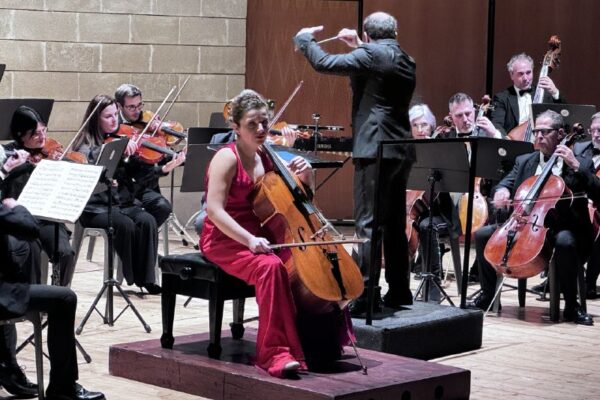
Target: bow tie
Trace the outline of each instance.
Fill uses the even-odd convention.
[[[519,96],[523,96],[524,94],[529,93],[531,96],[532,90],[532,88],[528,88],[530,89],[526,89],[518,90],[518,92]]]
[[[592,154],[595,155],[600,155],[600,149],[599,149],[595,147],[593,147],[592,150]]]

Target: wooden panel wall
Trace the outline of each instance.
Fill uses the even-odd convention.
[[[282,103],[299,79],[305,79],[305,86],[284,117],[289,122],[309,122],[311,112],[318,112],[323,116],[322,122],[328,124],[341,124],[347,127],[346,134],[350,134],[350,92],[347,79],[315,73],[301,56],[292,51],[291,38],[302,26],[325,25],[325,31],[320,37],[325,38],[333,35],[342,27],[357,27],[358,2],[315,0],[253,0],[248,2],[247,31],[247,85]],[[363,0],[364,16],[379,10],[391,13],[398,19],[398,38],[400,45],[417,60],[417,85],[414,101],[429,103],[439,122],[447,112],[447,99],[456,92],[461,91],[471,95],[477,103],[485,91],[488,0]],[[569,103],[600,104],[600,82],[597,78],[596,70],[600,60],[600,37],[594,30],[600,10],[600,0],[496,0],[494,71],[493,88],[496,93],[511,84],[506,69],[506,63],[512,54],[524,51],[531,55],[538,64],[547,49],[546,43],[551,34],[558,34],[563,41],[562,67],[551,75]],[[351,216],[351,168],[347,167],[317,196],[328,217],[345,218]],[[331,52],[347,52],[347,48],[338,43],[328,43],[325,48]]]
[[[342,27],[356,27],[357,15],[357,4],[353,2],[345,2],[314,0],[253,0],[248,2],[247,53],[247,69],[246,80],[247,86],[276,101],[276,111],[284,103],[299,81],[304,81],[303,87],[283,114],[282,119],[289,123],[312,123],[311,113],[321,114],[320,125],[343,125],[346,130],[343,135],[350,136],[351,93],[348,78],[322,74],[315,72],[302,55],[294,50],[292,39],[299,29],[309,26],[326,25],[324,30],[319,36],[323,38],[334,36]],[[346,166],[338,171],[317,193],[317,202],[328,218],[352,218],[352,167],[349,161]],[[332,52],[347,52],[347,46],[337,42],[328,42],[326,49]],[[331,170],[317,171],[318,180],[328,174]]]

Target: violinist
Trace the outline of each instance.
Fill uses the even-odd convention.
[[[419,235],[419,248],[421,256],[421,262],[426,266],[430,257],[430,272],[434,274],[436,282],[441,283],[441,259],[439,237],[450,235],[457,238],[460,234],[460,222],[458,216],[458,210],[448,192],[439,193],[435,196],[433,206],[429,207],[428,212],[422,214],[417,222]],[[409,111],[409,118],[411,125],[411,133],[414,139],[430,138],[436,127],[436,122],[435,117],[428,106],[425,104],[418,104],[411,107]],[[435,285],[430,285],[429,298],[434,301],[439,301],[442,295]],[[433,218],[434,235],[429,239],[429,226],[430,218]],[[424,193],[425,201],[429,200],[429,193]],[[422,270],[421,266],[416,266],[415,270],[419,272]],[[431,242],[431,250],[427,249]]]
[[[337,38],[353,49],[347,54],[329,54],[322,49],[313,36],[322,30],[322,26],[301,29],[294,38],[295,45],[304,55],[316,71],[349,76],[353,93],[352,110],[354,182],[353,198],[356,233],[358,238],[372,238],[374,199],[377,190],[381,193],[381,214],[384,257],[386,261],[385,276],[389,289],[382,300],[386,306],[396,309],[412,304],[408,247],[405,229],[405,208],[397,205],[406,203],[406,184],[415,155],[413,145],[407,145],[388,147],[385,152],[380,176],[385,178],[378,189],[374,184],[377,171],[376,160],[378,141],[382,139],[404,139],[410,137],[410,124],[408,118],[409,104],[416,85],[415,60],[399,46],[397,39],[397,21],[392,15],[382,12],[374,12],[363,21],[364,32],[362,41],[355,30],[344,28],[337,34]],[[380,243],[369,242],[358,246],[358,251],[353,255],[362,272],[364,281],[368,284],[371,261],[371,246],[376,246],[377,252],[374,268],[374,311],[381,311],[381,299],[379,281],[381,266]],[[349,305],[352,316],[361,316],[367,311],[368,299],[365,291],[362,296]]]
[[[119,194],[123,203],[133,204],[141,201],[141,206],[155,218],[157,226],[161,226],[167,219],[172,211],[172,206],[166,198],[160,193],[159,178],[166,175],[185,161],[185,152],[181,152],[170,160],[165,157],[156,165],[146,163],[134,155],[130,157],[127,163],[123,165],[124,176]],[[116,89],[115,96],[119,110],[119,124],[131,125],[140,129],[144,128],[148,119],[148,111],[144,112],[142,94],[139,88],[130,84],[123,84]],[[157,115],[148,130],[150,133],[157,129],[161,122]]]
[[[210,163],[207,176],[207,216],[200,241],[201,252],[228,273],[256,287],[256,299],[259,309],[259,323],[256,347],[256,366],[276,377],[288,377],[307,367],[309,360],[316,362],[327,353],[334,353],[336,358],[340,356],[341,346],[347,344],[350,320],[345,314],[328,316],[324,321],[312,322],[314,326],[301,328],[298,322],[303,314],[297,311],[302,307],[290,288],[288,273],[283,261],[290,255],[285,252],[272,252],[270,243],[281,243],[281,238],[268,237],[258,218],[254,213],[251,197],[260,178],[273,169],[273,163],[261,146],[266,141],[268,120],[267,105],[262,97],[252,90],[243,90],[232,102],[232,125],[238,140],[219,149]],[[312,176],[310,165],[300,156],[290,160],[288,167],[304,184],[312,185]],[[324,348],[322,353],[308,353],[302,331],[315,333],[318,329],[320,342],[329,343],[328,337],[335,344]],[[327,334],[329,324],[331,333]]]
[[[482,116],[476,120],[476,113],[473,100],[470,96],[462,92],[458,92],[449,99],[449,113],[452,119],[454,129],[449,132],[448,136],[449,138],[469,136],[475,136],[497,138],[502,138],[500,131],[498,131],[487,117]]]
[[[512,129],[528,120],[532,102],[533,94],[536,90],[533,86],[533,59],[528,55],[524,53],[513,55],[507,64],[509,76],[513,85],[493,96],[493,110],[490,118],[495,127],[500,131],[504,138]],[[564,103],[563,99],[561,99],[559,90],[549,76],[542,76],[538,83],[539,87],[545,89],[544,98],[542,103]]]
[[[593,164],[591,160],[575,156],[570,148],[559,143],[565,135],[563,118],[556,112],[548,110],[537,116],[534,129],[537,151],[517,157],[514,168],[497,186],[493,198],[494,207],[506,207],[517,188],[529,177],[539,175],[548,159],[555,153],[558,157],[558,162],[552,169],[552,174],[562,177],[567,187],[575,194],[585,193],[594,200],[598,200],[598,181],[593,175]],[[565,304],[563,315],[565,320],[584,325],[593,325],[593,318],[583,311],[577,301],[577,269],[589,256],[592,246],[592,230],[587,207],[587,199],[576,195],[571,204],[569,200],[558,201],[554,215],[545,222],[549,230],[545,240],[549,240],[554,250],[554,258],[561,290],[564,296]],[[493,299],[497,278],[496,271],[484,256],[485,246],[496,229],[495,225],[489,225],[482,228],[475,233],[476,250],[482,291],[468,306],[486,310]]]
[[[128,203],[124,204],[120,200],[118,187],[112,187],[112,220],[114,231],[114,241],[115,249],[122,262],[124,277],[129,285],[134,284],[144,288],[151,294],[160,294],[161,288],[156,284],[155,269],[158,245],[158,232],[155,218],[141,207],[137,205]],[[82,134],[74,144],[73,149],[85,154],[90,164],[95,163],[105,140],[118,130],[118,108],[115,99],[106,95],[98,95],[93,98],[88,106],[83,122],[87,119],[99,102],[101,104],[84,128]],[[92,196],[79,220],[84,227],[108,229],[108,198],[106,193],[102,192]],[[121,186],[124,179],[123,160],[115,173],[117,185]],[[129,156],[136,152],[137,144],[130,140],[124,155]]]
[[[12,174],[5,179],[2,196],[17,198],[28,180],[32,169],[25,165],[24,161],[28,160],[35,163],[44,158],[57,159],[63,154],[55,151],[48,154],[42,153],[48,139],[46,124],[35,109],[25,106],[19,106],[11,118],[10,130],[14,141],[4,146],[6,151],[18,151],[17,158],[7,162],[21,162],[21,167],[14,166]],[[75,253],[70,244],[70,232],[63,223],[60,223],[58,232],[60,280],[62,286],[70,285],[73,275],[76,261]],[[40,231],[39,238],[43,250],[49,256],[53,255],[55,235],[55,223],[43,220],[39,220]],[[35,283],[40,283],[41,273],[39,265],[32,274]],[[25,159],[23,151],[28,153]]]
[[[575,155],[587,159],[591,159],[594,165],[594,170],[597,175],[600,170],[600,113],[596,113],[591,118],[591,123],[589,133],[591,137],[590,141],[579,142],[574,144],[573,151]],[[591,299],[598,299],[600,295],[597,291],[596,286],[597,281],[600,274],[600,238],[597,238],[594,245],[587,267],[586,274],[586,283],[587,291],[586,298]],[[600,204],[594,204],[597,211]]]

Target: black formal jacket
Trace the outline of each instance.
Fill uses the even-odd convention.
[[[514,86],[512,86],[494,95],[492,104],[494,108],[493,108],[490,120],[502,134],[504,136],[519,124],[518,122],[520,118],[518,100],[518,95],[515,90]],[[546,90],[543,99],[543,103],[564,103],[564,99],[561,97],[555,100]],[[535,88],[532,89],[532,97],[534,96]]]
[[[574,144],[573,149],[573,151],[576,157],[587,158],[591,159],[594,155],[594,148],[591,140],[588,141],[578,142]],[[597,169],[594,170],[597,171]]]
[[[29,290],[28,285],[20,272],[20,266],[14,264],[10,256],[8,235],[12,235],[18,239],[30,241],[36,239],[39,234],[39,228],[36,219],[22,206],[17,206],[12,209],[8,209],[0,204],[0,319],[4,319],[13,318],[21,316],[26,312],[29,302]]]
[[[363,44],[349,53],[333,55],[322,50],[310,33],[297,35],[294,39],[296,45],[304,54],[316,71],[349,76],[353,93],[352,115],[353,135],[353,158],[375,159],[378,141],[382,140],[411,138],[411,133],[408,112],[409,106],[416,83],[415,71],[416,65],[414,60],[400,47],[395,39],[383,39]],[[384,154],[387,158],[401,158],[414,161],[414,146],[388,146]]]
[[[567,229],[573,232],[577,239],[577,243],[583,251],[588,252],[593,242],[593,232],[587,206],[587,199],[583,197],[572,199],[572,203],[566,200],[559,201],[553,214],[545,223],[548,227],[555,231]],[[575,194],[585,194],[594,201],[600,200],[600,180],[594,176],[592,159],[577,157],[580,163],[579,171],[574,171],[564,163],[562,177],[566,185]],[[539,151],[518,156],[512,171],[504,178],[500,182],[497,187],[503,187],[509,190],[513,199],[516,190],[527,178],[534,176],[539,163]]]

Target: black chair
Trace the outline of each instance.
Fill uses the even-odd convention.
[[[234,300],[233,315],[233,321],[230,325],[233,338],[238,340],[242,338],[244,333],[243,316],[245,299],[249,297],[255,297],[254,287],[224,272],[216,265],[207,260],[198,252],[166,256],[161,258],[159,264],[162,271],[162,310],[163,332],[161,339],[161,346],[172,350],[174,344],[173,329],[176,299],[177,294],[209,300],[209,331],[210,343],[207,349],[209,357],[219,359],[222,349],[220,343],[224,304],[224,300]]]

